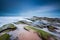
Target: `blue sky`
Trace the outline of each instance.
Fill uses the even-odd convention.
[[[60,17],[60,9],[59,4],[60,6],[60,0],[1,0],[0,3],[0,16],[17,16],[28,17],[35,16],[48,17]]]

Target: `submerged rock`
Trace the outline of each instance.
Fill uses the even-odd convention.
[[[52,32],[58,32],[55,30],[59,28],[57,28],[52,26],[47,26],[48,30]]]

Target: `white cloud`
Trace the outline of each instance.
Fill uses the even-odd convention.
[[[20,14],[21,16],[25,16],[29,17],[33,16],[37,14],[41,15],[40,14],[42,13],[45,14],[47,12],[53,11],[57,9],[55,6],[49,5],[51,6],[45,6],[39,7],[35,10],[29,10],[26,12]],[[42,16],[44,16],[43,14]],[[37,15],[37,16],[38,16],[39,15]],[[45,12],[45,13],[44,13],[44,12]]]

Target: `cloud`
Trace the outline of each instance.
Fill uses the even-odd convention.
[[[38,7],[34,10],[29,10],[25,12],[20,14],[20,16],[25,16],[30,17],[35,15],[37,16],[39,16],[35,14],[39,14],[40,15],[41,14],[46,14],[48,11],[48,13],[52,11],[59,9],[58,8],[52,5],[49,6],[44,6]],[[41,15],[43,16],[45,15]]]

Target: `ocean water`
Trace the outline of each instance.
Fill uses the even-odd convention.
[[[26,19],[23,18],[23,17],[0,17],[0,27],[2,27],[5,24],[16,22],[21,20],[26,20]],[[45,28],[40,30],[43,30],[49,33],[54,35],[60,37],[60,34],[57,34],[57,33],[52,33],[52,32],[48,31],[48,29]],[[23,29],[23,27],[21,27],[22,26],[22,24],[19,26],[18,24],[17,27],[18,29]],[[35,22],[35,24],[39,24],[39,23],[42,24],[42,22],[41,23],[39,21]],[[43,20],[45,23],[47,23],[46,21]],[[40,29],[40,28],[37,28],[37,29]],[[60,31],[60,30],[57,30],[57,31]],[[28,20],[27,20],[28,21]],[[33,23],[34,24],[34,23]],[[60,28],[60,27],[59,28]],[[16,32],[16,31],[15,31]]]
[[[24,19],[23,17],[0,17],[0,27],[5,24],[6,24],[19,21],[21,20],[25,20]]]

